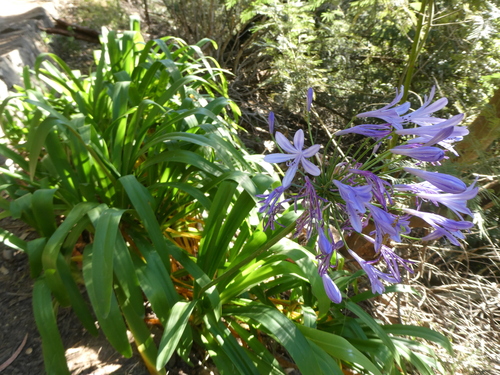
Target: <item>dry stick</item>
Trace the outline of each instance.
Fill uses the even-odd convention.
[[[1,372],[9,366],[18,356],[21,352],[27,341],[28,335],[29,334],[26,334],[21,344],[18,348],[13,354],[10,358],[1,365],[0,366],[0,372]]]

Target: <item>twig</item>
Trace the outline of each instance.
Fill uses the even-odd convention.
[[[4,370],[18,357],[26,343],[27,342],[28,334],[26,334],[21,344],[18,348],[7,361],[0,365],[0,372],[2,372]]]

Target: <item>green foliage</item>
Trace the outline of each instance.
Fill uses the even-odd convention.
[[[68,373],[56,322],[57,307],[70,306],[88,331],[97,335],[95,321],[114,348],[125,357],[133,355],[126,331],[131,331],[138,349],[151,374],[165,374],[165,365],[175,352],[187,361],[193,343],[204,346],[222,374],[285,373],[275,355],[276,342],[304,375],[341,374],[343,368],[354,368],[366,374],[405,373],[409,363],[426,375],[441,366],[427,346],[404,337],[409,336],[431,340],[451,351],[446,338],[425,328],[381,325],[354,303],[373,296],[370,292],[347,299],[339,305],[331,305],[317,271],[313,252],[285,238],[293,229],[298,212],[285,213],[282,222],[286,227],[264,231],[257,215],[257,195],[267,190],[274,180],[259,171],[258,158],[246,154],[233,130],[240,111],[227,97],[227,83],[219,66],[200,52],[205,40],[191,47],[175,39],[160,39],[145,43],[138,32],[107,33],[101,51],[97,53],[97,70],[87,77],[71,70],[55,55],[40,55],[35,67],[35,77],[25,74],[25,89],[18,88],[19,95],[1,103],[1,124],[15,151],[2,147],[19,169],[12,171],[1,167],[0,183],[8,199],[2,199],[3,215],[23,219],[37,230],[41,238],[26,243],[2,230],[3,243],[28,251],[31,274],[36,279],[33,299],[36,322],[41,334],[47,373]],[[165,329],[158,348],[155,344],[145,318],[145,298]],[[339,285],[344,291],[357,277],[339,270]],[[82,283],[90,301],[90,308],[81,292]],[[343,313],[347,308],[358,318]],[[395,286],[386,291],[402,291]],[[38,88],[35,78],[44,83]]]

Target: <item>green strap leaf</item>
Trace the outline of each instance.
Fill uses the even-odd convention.
[[[167,267],[167,271],[170,271],[170,261],[168,256],[169,254],[162,231],[154,213],[154,199],[146,188],[138,182],[135,176],[130,175],[119,178],[119,180],[123,186],[130,200],[150,237],[151,241]]]
[[[165,366],[165,365],[169,360],[176,349],[188,322],[188,320],[197,302],[196,300],[192,301],[179,301],[173,306],[162,337],[159,348],[159,352],[156,363],[156,369],[158,370]]]
[[[35,282],[33,290],[33,308],[35,320],[38,330],[42,339],[42,344],[45,368],[47,374],[55,374],[70,375],[66,360],[64,347],[58,330],[56,317],[54,313],[50,289],[44,279],[40,279]]]
[[[400,364],[399,354],[393,342],[386,332],[383,330],[381,325],[376,321],[367,313],[359,306],[355,304],[348,300],[346,300],[345,303],[346,308],[358,316],[360,320],[364,323],[381,339],[391,352],[395,359],[396,363]]]
[[[260,305],[254,304],[249,306],[233,307],[228,307],[223,309],[223,315],[237,316],[251,319],[263,325],[268,333],[275,337],[278,342],[285,347],[296,363],[303,375],[317,375],[322,373],[316,357],[306,338],[294,323],[276,309],[265,305]]]
[[[92,279],[94,284],[100,287],[95,289],[96,297],[100,302],[95,308],[99,309],[102,316],[106,317],[109,313],[111,302],[111,297],[113,293],[113,260],[115,249],[115,245],[120,221],[122,214],[126,211],[113,208],[109,208],[102,213],[96,223],[95,228],[95,236],[93,245],[92,266]]]
[[[97,297],[96,290],[100,286],[93,284],[92,271],[92,245],[87,245],[84,250],[83,259],[83,275],[88,295],[97,317],[100,327],[106,336],[111,345],[120,353],[127,358],[131,357],[133,353],[127,335],[127,328],[124,321],[114,293],[112,295],[109,313],[104,317],[101,313],[101,309],[95,307],[102,302]]]
[[[381,326],[386,333],[395,335],[417,337],[425,339],[434,342],[438,344],[447,350],[450,355],[453,355],[453,349],[450,342],[447,337],[446,337],[440,333],[426,327],[422,327],[410,325],[395,324],[391,325],[385,325]]]
[[[367,371],[371,371],[375,375],[382,375],[378,368],[366,357],[357,349],[345,339],[340,336],[307,327],[301,325],[297,325],[298,330],[304,334],[309,339],[320,347],[320,348],[333,357],[349,363],[354,363],[358,364]]]
[[[63,243],[68,234],[74,227],[87,213],[98,205],[97,203],[84,202],[75,206],[70,212],[65,219],[50,238],[48,239],[42,254],[42,262],[46,277],[47,284],[49,285],[54,295],[63,306],[68,306],[70,303],[66,288],[57,269],[57,262],[61,249]]]

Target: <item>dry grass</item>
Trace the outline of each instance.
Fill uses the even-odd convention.
[[[466,375],[500,375],[500,249],[493,244],[475,249],[447,248],[423,245],[399,244],[396,248],[403,253],[410,254],[409,258],[419,261],[415,273],[408,278],[407,283],[413,287],[419,294],[404,294],[389,300],[374,302],[374,312],[378,318],[388,323],[400,322],[406,324],[425,326],[440,332],[449,338],[456,354],[452,357],[442,348],[436,346],[436,352],[449,374]]]

